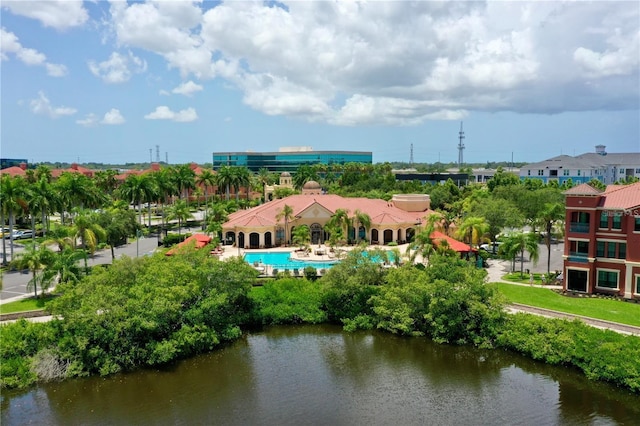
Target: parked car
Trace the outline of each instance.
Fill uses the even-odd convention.
[[[500,246],[503,243],[499,242],[494,242],[496,243],[483,244],[479,246],[480,249],[488,252],[493,254],[497,254]]]
[[[18,230],[14,230],[13,233],[13,239],[19,239],[19,238],[23,231]],[[7,232],[6,232],[3,237],[5,239],[11,239],[11,233]]]
[[[24,230],[26,231],[19,231],[18,230],[19,234],[16,238],[14,235],[14,239],[28,239],[33,238],[33,231],[29,230]]]

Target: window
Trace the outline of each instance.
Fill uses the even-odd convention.
[[[625,259],[626,257],[626,243],[619,243],[618,246],[618,259]]]
[[[609,228],[608,227],[608,212],[604,211],[602,211],[600,217],[600,223],[599,227],[603,229]]]
[[[634,231],[639,232],[640,232],[640,217],[635,217]]]
[[[601,241],[597,241],[596,252],[596,256],[599,257],[604,257],[605,249],[605,242]]]
[[[640,294],[640,275],[637,275],[636,278],[636,287],[635,292],[636,294]]]
[[[527,175],[530,176],[531,174],[531,170],[527,170]]]
[[[613,215],[612,222],[612,229],[621,229],[621,218],[622,218],[621,214],[617,213]]]
[[[581,170],[577,170],[577,176],[581,176]]]
[[[544,170],[538,170],[538,176],[543,176],[544,174]]]
[[[565,176],[569,176],[570,174],[570,170],[566,169],[564,170],[563,171],[563,175]]]
[[[614,271],[598,270],[598,276],[597,287],[614,289],[618,289],[618,272]]]
[[[615,258],[615,254],[616,244],[612,242],[608,242],[607,245],[607,256],[605,257],[611,258]]]

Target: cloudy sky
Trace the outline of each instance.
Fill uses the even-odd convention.
[[[2,1],[1,6],[1,157],[34,161],[143,162],[156,159],[156,148],[170,163],[209,162],[215,151],[276,151],[283,146],[310,146],[317,150],[373,151],[374,162],[409,160],[412,144],[414,162],[457,161],[459,123],[464,122],[466,162],[507,161],[536,161],[560,154],[577,154],[593,151],[596,144],[605,144],[609,152],[640,152],[640,3],[636,1],[559,2],[311,1],[278,2],[244,1],[220,2],[198,1]]]

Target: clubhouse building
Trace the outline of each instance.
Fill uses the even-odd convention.
[[[248,249],[268,248],[291,243],[294,229],[302,225],[307,225],[311,232],[311,244],[323,244],[330,236],[324,228],[338,209],[346,210],[349,217],[353,217],[357,211],[368,215],[371,223],[370,229],[366,229],[361,225],[357,231],[353,226],[348,231],[348,241],[355,241],[357,232],[359,241],[365,241],[370,244],[387,244],[391,242],[402,244],[411,240],[428,216],[432,214],[429,196],[425,194],[409,194],[395,195],[391,201],[362,198],[347,198],[332,194],[324,194],[317,182],[311,181],[306,183],[301,194],[271,201],[250,209],[237,211],[231,214],[228,221],[222,225],[223,236],[227,242],[232,242],[241,248]],[[288,221],[286,232],[282,212],[285,206],[291,207],[293,213]]]

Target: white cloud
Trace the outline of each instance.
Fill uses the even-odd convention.
[[[44,93],[41,90],[38,94],[38,98],[30,101],[30,105],[31,111],[35,114],[41,115],[45,115],[55,119],[61,117],[75,114],[77,110],[73,108],[60,106],[58,107],[53,107],[48,99]]]
[[[191,122],[197,120],[198,118],[197,114],[194,108],[189,108],[176,112],[172,111],[166,106],[157,106],[155,111],[144,116],[145,119],[156,120],[169,120],[179,122]]]
[[[184,82],[172,90],[172,93],[185,95],[186,96],[191,96],[195,93],[203,90],[203,86],[197,84],[192,81]]]
[[[134,56],[130,51],[127,56],[116,52],[112,52],[108,60],[98,63],[94,61],[89,61],[88,66],[91,72],[96,76],[100,78],[106,83],[117,84],[127,82],[131,77],[133,73],[141,73],[146,71],[147,67],[146,61]]]
[[[3,60],[9,60],[8,53],[13,53],[20,61],[29,66],[44,66],[47,70],[48,75],[55,77],[61,77],[67,75],[67,68],[63,65],[50,63],[46,61],[46,55],[34,49],[23,47],[14,33],[8,32],[3,27],[0,31],[0,58]]]
[[[39,1],[31,0],[29,1],[19,0],[2,1],[2,7],[9,9],[14,14],[38,20],[45,26],[54,28],[58,30],[65,30],[69,28],[82,25],[88,20],[89,16],[81,0],[45,0]]]
[[[111,27],[119,45],[151,50],[166,60],[168,67],[177,69],[185,80],[191,75],[196,79],[222,78],[242,91],[245,104],[266,114],[292,116],[339,125],[376,124],[410,125],[430,120],[459,120],[471,111],[503,111],[547,113],[588,110],[637,108],[637,94],[640,90],[640,34],[637,23],[640,18],[640,5],[627,2],[348,2],[226,2],[206,7],[196,2],[153,2],[141,3],[111,2]],[[194,93],[186,85],[200,85],[190,80],[173,91],[185,95]]]
[[[105,114],[103,120],[100,122],[103,124],[112,125],[116,125],[123,124],[125,121],[124,117],[123,117],[118,109],[113,108]]]
[[[95,114],[91,113],[86,115],[84,119],[80,119],[76,120],[76,123],[85,127],[91,127],[96,126],[99,122],[98,118]]]

